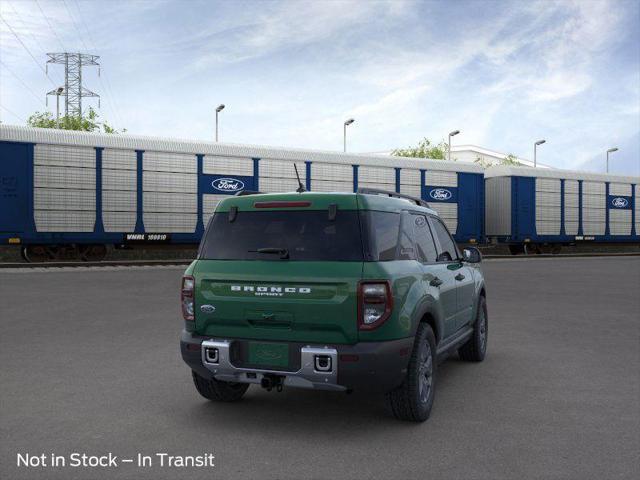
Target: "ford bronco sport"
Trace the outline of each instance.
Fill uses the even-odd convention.
[[[208,225],[195,261],[188,267],[182,281],[181,301],[185,325],[180,343],[183,359],[190,366],[197,391],[208,400],[239,401],[251,383],[279,391],[286,386],[342,391],[363,390],[384,393],[389,412],[401,420],[426,421],[433,405],[437,363],[456,351],[462,359],[476,362],[484,360],[487,342],[487,308],[483,275],[478,265],[482,258],[477,248],[459,250],[442,220],[421,200],[375,189],[352,193],[321,193],[253,194],[233,196],[221,201]]]

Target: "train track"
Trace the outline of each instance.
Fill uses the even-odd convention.
[[[598,257],[609,257],[640,256],[640,252],[585,252],[583,253],[548,254],[522,255],[500,254],[483,254],[483,259],[528,259],[551,258],[575,258]]]
[[[52,268],[75,267],[109,267],[132,266],[188,266],[193,260],[177,259],[175,260],[118,260],[94,262],[73,261],[51,262],[35,262],[31,263],[21,262],[10,262],[0,263],[0,269],[17,268]]]
[[[0,263],[0,269],[19,268],[44,268],[83,267],[116,267],[139,266],[186,266],[190,264],[192,260],[184,259],[170,259],[166,260],[110,260],[98,262],[67,261],[57,262],[39,262],[35,263],[15,262],[6,262]],[[483,255],[483,259],[511,259],[515,260],[528,259],[555,258],[574,258],[597,257],[613,257],[640,256],[640,252],[586,252],[582,253],[550,254],[526,255],[494,254],[487,254]]]

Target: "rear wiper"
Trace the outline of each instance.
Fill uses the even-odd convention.
[[[285,248],[269,247],[265,247],[267,248],[260,248],[256,250],[250,250],[248,251],[252,253],[275,254],[279,254],[281,259],[289,259],[289,253],[287,249]]]

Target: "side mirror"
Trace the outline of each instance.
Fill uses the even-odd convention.
[[[482,255],[479,249],[475,247],[468,247],[463,250],[463,260],[468,263],[480,263],[482,260]]]
[[[450,262],[453,260],[449,252],[441,252],[437,257],[436,262]]]

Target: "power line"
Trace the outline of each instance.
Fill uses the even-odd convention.
[[[21,121],[25,123],[26,123],[26,120],[22,117],[12,111],[5,106],[1,104],[0,103],[0,108],[4,109],[5,110],[12,115]]]
[[[104,73],[105,77],[104,82],[99,74],[98,79],[106,94],[107,101],[112,108],[114,114],[117,118],[119,123],[123,125],[123,118],[120,114],[120,110],[116,101],[116,97],[113,93],[106,69]],[[75,3],[81,25],[82,25],[87,33],[87,37],[93,47],[97,52],[96,43],[90,30],[84,20],[81,8],[79,2],[75,0]]]
[[[0,15],[0,19],[5,23],[11,32],[31,57],[36,64],[45,75],[51,83],[55,86],[55,82],[49,77],[46,71],[31,52],[22,40],[7,21]]]
[[[37,5],[41,13],[48,25],[50,29],[54,35],[57,39],[63,51],[67,51],[62,41],[53,27],[49,19],[45,13],[44,12],[38,1],[39,0],[34,0]]]
[[[71,11],[68,6],[66,0],[62,0],[66,10],[67,10],[69,17],[71,20],[73,26],[77,33],[80,40],[86,51],[90,50],[89,49],[86,44],[82,35],[76,24],[74,17],[71,12]]]
[[[25,88],[27,90],[44,106],[46,107],[46,103],[42,101],[42,100],[19,76],[9,68],[7,64],[5,64],[1,59],[0,61],[0,65],[3,65],[4,69],[7,71],[22,84]]]
[[[24,21],[19,13],[12,4],[13,3],[5,2],[6,5],[9,5],[16,17],[20,22],[21,23],[24,30],[32,39],[43,52],[46,51],[42,46],[39,41],[33,34]]]
[[[20,14],[11,3],[5,2],[6,5],[9,5],[18,20],[21,24],[23,29],[26,33],[26,35],[30,37],[37,46],[42,53],[46,53],[46,49],[42,45],[36,37],[23,19]]]

